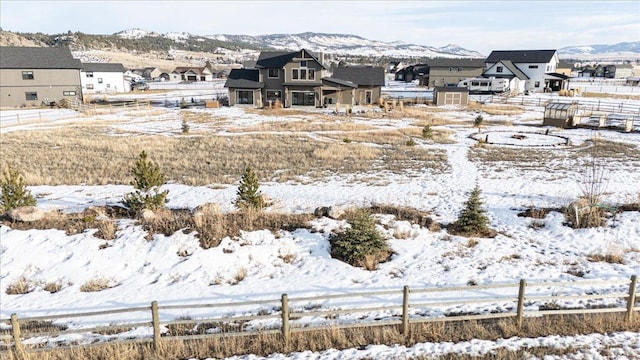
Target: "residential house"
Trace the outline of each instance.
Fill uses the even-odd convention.
[[[556,69],[556,73],[562,74],[571,77],[572,75],[573,68],[573,64],[566,61],[560,60],[558,64]]]
[[[429,66],[426,64],[417,64],[413,65],[410,65],[400,69],[395,72],[395,81],[403,81],[408,83],[418,79],[419,83],[420,78],[424,78],[424,76],[428,74],[429,70]],[[423,83],[419,85],[424,85]]]
[[[615,67],[614,78],[619,79],[625,79],[633,76],[633,65],[629,64],[616,64]]]
[[[69,48],[63,47],[0,47],[0,107],[39,106],[44,103],[58,102],[63,99],[74,100],[82,100],[82,91],[80,77],[80,71],[82,67],[81,61],[74,58]]]
[[[355,85],[352,98],[347,102],[341,102],[354,105],[364,105],[376,103],[381,96],[381,89],[385,84],[384,68],[378,67],[352,66],[354,67],[343,67],[335,68],[332,75],[329,79],[335,80],[337,79],[349,82]],[[323,95],[329,90],[323,88]],[[328,79],[323,77],[323,80]]]
[[[99,94],[119,92],[129,92],[131,88],[130,86],[130,82],[125,81],[124,73],[125,71],[123,65],[119,63],[83,63],[82,66],[80,79],[84,95],[91,94]]]
[[[174,71],[180,75],[180,80],[185,81],[195,82],[200,81],[211,81],[213,78],[212,71],[206,67],[176,67]]]
[[[566,81],[569,77],[557,72],[559,61],[558,55],[556,50],[499,50],[497,51],[492,51],[485,61],[485,70],[482,77],[511,78],[518,76],[513,70],[517,69],[528,78],[524,80],[524,88],[525,92],[557,91],[566,88]]]
[[[484,59],[468,58],[435,58],[427,61],[428,65],[428,72],[423,82],[427,86],[431,88],[447,86],[456,86],[462,80],[469,78],[479,77],[482,73],[484,69]]]
[[[526,87],[527,83],[530,79],[523,71],[509,60],[501,60],[482,74],[482,77],[492,79],[492,78],[501,79],[506,79],[509,81],[508,92],[512,94],[521,94],[527,91]]]
[[[384,83],[384,68],[348,67],[336,69],[332,77],[322,62],[322,58],[305,49],[293,52],[273,51],[265,51],[260,54],[254,68],[248,69],[234,69],[230,73],[224,86],[229,89],[229,105],[240,104],[260,107],[278,103],[285,107],[298,106],[312,106],[319,107],[334,103],[349,105],[363,104],[376,102],[380,95],[381,87]]]

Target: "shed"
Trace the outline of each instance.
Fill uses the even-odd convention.
[[[574,126],[573,119],[577,109],[577,103],[564,103],[552,102],[545,106],[545,109],[543,122],[543,126],[552,126],[562,128],[569,128]]]
[[[469,93],[468,88],[464,87],[435,87],[433,95],[433,101],[436,106],[447,105],[459,105],[466,106],[468,103],[468,99]]]

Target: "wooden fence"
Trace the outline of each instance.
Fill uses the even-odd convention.
[[[551,97],[553,98],[544,97],[514,96],[490,95],[479,98],[483,102],[513,104],[525,106],[545,107],[549,102],[570,104],[576,102],[579,110],[584,111],[612,113],[621,114],[636,115],[640,116],[640,102],[636,101],[615,101],[603,99],[599,99],[572,97]]]
[[[280,334],[284,345],[290,340],[291,333],[328,328],[349,328],[394,325],[405,335],[409,335],[409,325],[418,323],[507,318],[513,318],[520,328],[527,317],[555,314],[625,313],[628,322],[640,308],[636,303],[637,289],[637,274],[628,279],[563,282],[526,282],[472,286],[411,289],[406,285],[403,289],[290,298],[286,293],[275,299],[236,302],[197,304],[161,305],[155,300],[151,305],[131,308],[19,318],[17,313],[12,314],[10,319],[0,319],[5,324],[0,331],[0,341],[4,342],[4,350],[13,350],[19,360],[28,353],[80,346],[150,342],[158,349],[164,341],[259,334]],[[141,313],[145,319],[117,321],[110,320],[106,326],[77,326],[73,329],[55,323],[66,318],[76,322],[80,319],[126,314],[128,320],[134,318],[133,313]],[[59,338],[71,335],[82,337],[88,343],[69,344]],[[186,309],[191,314],[205,311],[210,313],[216,309],[221,316],[199,316],[184,315]],[[229,309],[243,309],[251,306],[252,311],[239,310],[240,315],[229,315]],[[171,328],[192,329],[180,334],[171,334]],[[179,311],[183,315],[169,318],[174,311]],[[137,328],[136,336],[126,333]],[[140,329],[147,331],[141,335]],[[42,330],[43,325],[50,327]]]

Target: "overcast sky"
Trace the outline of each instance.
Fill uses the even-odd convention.
[[[3,30],[15,32],[41,32],[47,34],[63,33],[69,30],[92,34],[112,34],[126,29],[137,28],[161,33],[174,32],[186,32],[197,35],[228,34],[259,35],[263,34],[312,32],[353,34],[372,40],[391,42],[395,41],[440,47],[451,43],[489,55],[490,50],[507,49],[555,49],[577,45],[610,44],[640,40],[640,1],[470,1],[217,1],[40,1],[0,0],[0,24]]]

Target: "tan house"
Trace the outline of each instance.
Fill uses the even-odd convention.
[[[335,103],[351,105],[371,103],[376,102],[380,95],[381,88],[384,84],[384,68],[349,67],[338,70],[330,77],[328,71],[317,56],[308,50],[303,49],[295,52],[280,52],[266,51],[261,53],[253,69],[235,69],[231,71],[224,86],[229,89],[229,105],[249,105],[259,107],[280,104],[285,107],[298,106],[312,106],[319,107]]]
[[[198,81],[211,81],[213,78],[212,72],[209,68],[205,67],[175,67],[174,73],[179,74],[180,80],[185,81],[197,82]]]
[[[485,64],[485,59],[454,58],[435,58],[427,61],[428,67],[428,72],[427,79],[421,80],[420,83],[429,84],[426,86],[433,88],[447,86],[455,86],[464,79],[478,77],[483,73]]]
[[[83,66],[80,60],[73,58],[70,48],[56,47],[0,47],[0,107],[11,107],[38,106],[58,102],[63,99],[74,100],[82,100],[82,91],[80,77],[80,71]]]

